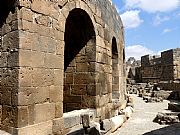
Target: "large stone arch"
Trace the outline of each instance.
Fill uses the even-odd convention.
[[[90,108],[94,107],[93,105],[89,105],[86,101],[86,97],[89,96],[89,90],[91,85],[95,85],[95,76],[94,78],[93,73],[95,70],[95,64],[94,64],[96,57],[95,58],[96,39],[94,27],[92,22],[91,19],[86,11],[82,9],[78,8],[74,8],[74,9],[70,11],[66,20],[65,28],[64,41],[65,42],[64,55],[64,101],[63,99],[64,105],[64,112],[73,111],[71,110],[86,108]]]
[[[94,30],[96,34],[97,32],[97,28],[95,19],[94,15],[95,17],[95,14],[92,10],[88,5],[88,4],[83,1],[80,1],[76,0],[78,1],[73,1],[69,2],[65,5],[64,6],[60,12],[59,20],[57,21],[61,21],[62,24],[60,24],[64,27],[60,30],[63,31],[65,31],[65,23],[67,23],[63,20],[66,20],[68,17],[70,12],[68,11],[72,11],[74,9],[78,8],[83,10],[87,13],[91,20],[94,27]]]

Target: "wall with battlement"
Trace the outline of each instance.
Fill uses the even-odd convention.
[[[180,65],[179,60],[180,62],[179,57],[180,50],[178,47],[177,49],[173,49],[162,52],[160,57],[145,55],[147,56],[142,56],[141,59],[142,70],[141,71],[142,77],[142,81],[145,82],[152,82],[169,81],[173,81],[179,79],[179,71]]]

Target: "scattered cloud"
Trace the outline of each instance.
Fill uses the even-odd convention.
[[[133,9],[139,8],[145,11],[150,13],[161,12],[165,12],[175,10],[180,5],[180,1],[178,0],[164,0],[166,1],[160,0],[125,0],[125,4],[126,8]]]
[[[153,24],[153,25],[157,26],[166,21],[170,20],[170,17],[166,16],[161,16],[158,14],[157,14],[154,19]]]
[[[125,49],[126,53],[126,59],[130,57],[134,57],[135,59],[140,60],[141,58],[141,56],[149,54],[154,54],[154,52],[153,51],[149,49],[144,46],[140,45],[134,45],[126,47],[126,51]]]
[[[126,28],[135,28],[139,26],[143,21],[144,20],[141,20],[139,15],[140,11],[138,10],[130,10],[132,11],[127,11],[120,15],[123,23]]]
[[[168,33],[172,31],[174,29],[167,28],[163,30],[162,34]]]

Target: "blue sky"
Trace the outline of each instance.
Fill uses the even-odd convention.
[[[125,29],[125,34],[126,56],[128,57],[133,56],[137,59],[140,59],[140,56],[147,54],[159,54],[159,52],[169,49],[174,48],[180,47],[180,0],[113,0],[113,2],[117,9],[122,19]]]

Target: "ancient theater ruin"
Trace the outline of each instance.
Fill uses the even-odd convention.
[[[14,135],[46,135],[55,134],[53,135],[67,134],[72,128],[77,126],[89,128],[94,127],[85,123],[81,124],[84,118],[90,119],[90,125],[93,121],[102,128],[102,121],[118,115],[118,111],[125,108],[127,100],[126,93],[125,68],[124,43],[123,25],[119,15],[113,5],[111,0],[1,0],[0,3],[0,129]]]

